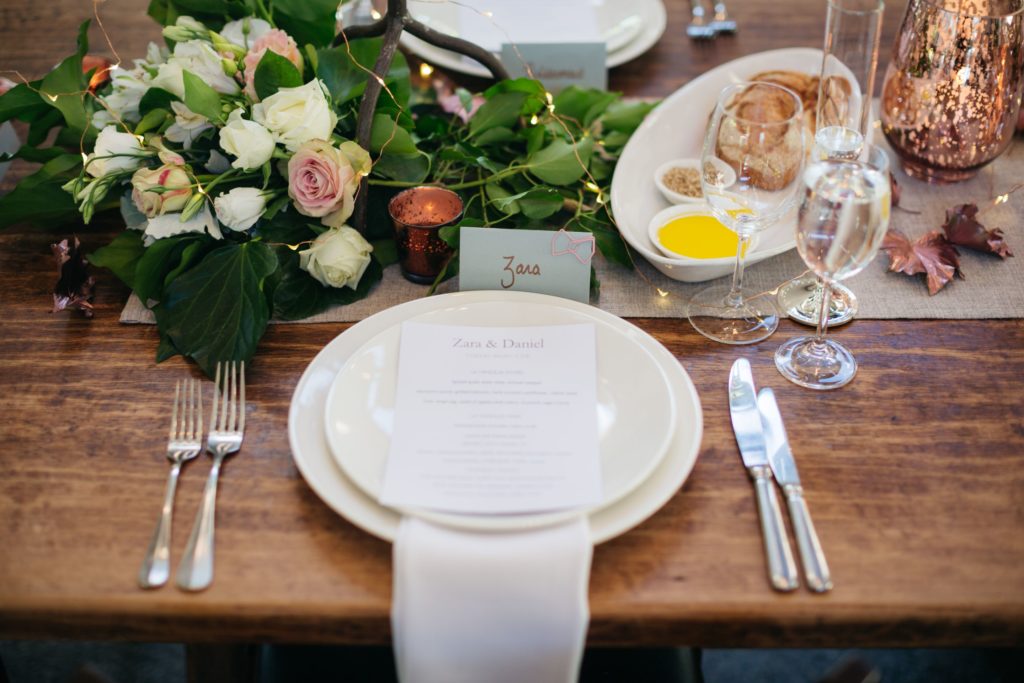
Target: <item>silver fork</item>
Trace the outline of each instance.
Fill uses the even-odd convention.
[[[691,0],[691,19],[687,29],[687,35],[692,39],[713,39],[716,35],[716,31],[711,24],[706,14],[706,10],[704,6],[703,0]]]
[[[183,392],[180,379],[176,384],[166,456],[171,463],[160,517],[138,575],[139,585],[144,588],[155,588],[165,584],[170,574],[169,561],[173,506],[177,484],[182,466],[187,461],[196,457],[201,450],[203,429],[202,412],[202,394],[199,380],[186,379]]]
[[[211,428],[207,438],[207,452],[213,456],[213,465],[207,480],[200,509],[197,514],[187,547],[177,573],[177,585],[184,590],[197,591],[205,589],[212,583],[214,563],[214,536],[216,495],[220,468],[225,457],[239,451],[243,439],[245,416],[245,387],[244,362],[231,361],[226,363],[218,362],[215,374],[215,395],[210,418]]]
[[[718,33],[734,33],[737,29],[737,23],[733,20],[729,18],[724,0],[717,0],[714,5],[714,17],[711,23],[712,29]]]

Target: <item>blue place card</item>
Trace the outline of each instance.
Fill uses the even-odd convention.
[[[606,43],[598,40],[594,42],[564,42],[560,43],[520,42],[514,46],[508,43],[502,43],[501,60],[512,77],[529,76],[525,65],[529,65],[532,77],[542,82],[548,91],[556,93],[571,85],[587,88],[607,89]]]
[[[549,294],[588,303],[591,267],[590,263],[596,250],[593,234],[583,232],[463,227],[460,232],[459,287],[461,291],[482,290],[509,290]]]

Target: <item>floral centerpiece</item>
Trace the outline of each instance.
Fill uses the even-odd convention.
[[[19,119],[28,124],[27,144],[12,156],[42,165],[0,200],[0,228],[19,222],[91,221],[96,212],[119,207],[126,227],[111,243],[90,253],[90,263],[110,269],[154,311],[160,335],[158,360],[183,353],[207,371],[219,360],[251,358],[270,318],[299,319],[367,296],[395,255],[384,204],[397,189],[423,183],[441,183],[467,197],[463,224],[591,231],[604,255],[628,266],[630,260],[606,205],[607,187],[618,152],[652,105],[620,102],[618,94],[572,88],[553,98],[537,80],[503,80],[478,97],[442,84],[434,92],[413,90],[407,64],[399,54],[386,75],[369,70],[381,48],[380,39],[363,39],[334,46],[336,0],[152,0],[148,12],[162,24],[166,46],[153,45],[131,68],[89,68],[87,22],[80,28],[77,51],[39,81],[22,83],[0,97],[0,121]],[[381,78],[386,92],[374,110],[369,150],[354,142],[358,104],[368,78]],[[362,179],[370,177],[366,225],[349,226]],[[442,235],[457,248],[458,225]],[[456,257],[442,277],[458,271]]]

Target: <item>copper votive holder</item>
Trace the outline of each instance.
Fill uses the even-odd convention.
[[[388,211],[393,223],[400,267],[405,278],[419,284],[431,284],[445,267],[452,254],[452,249],[439,235],[440,228],[456,223],[462,217],[463,203],[458,194],[445,188],[433,186],[419,186],[404,190],[392,198],[388,205]]]

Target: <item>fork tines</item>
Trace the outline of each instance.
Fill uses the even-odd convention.
[[[245,382],[244,361],[219,361],[216,366],[215,375],[215,385],[216,389],[211,416],[211,430],[215,432],[244,432],[245,410]]]

